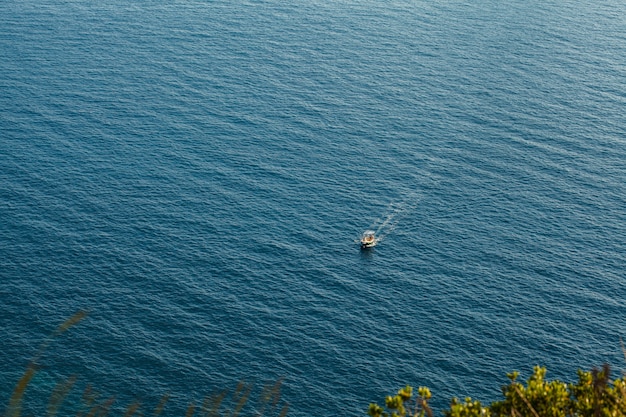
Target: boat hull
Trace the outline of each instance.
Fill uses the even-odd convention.
[[[372,248],[377,245],[375,241],[373,242],[361,242],[360,244],[360,248],[363,249],[367,249]]]

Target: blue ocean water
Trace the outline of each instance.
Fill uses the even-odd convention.
[[[155,405],[163,393],[172,392],[170,411],[179,416],[190,402],[243,380],[261,382],[284,378],[283,399],[289,402],[291,415],[364,415],[367,405],[407,384],[431,387],[435,409],[443,409],[453,396],[495,401],[508,372],[517,369],[526,377],[535,364],[547,366],[549,377],[574,380],[576,370],[611,363],[617,372],[626,367],[619,340],[626,336],[626,15],[619,1],[334,1],[61,1],[5,0],[0,3],[0,332],[0,403],[6,405],[16,382],[49,332],[79,309],[89,309],[89,318],[50,345],[26,396],[36,411],[37,398],[48,396],[55,382],[74,373],[108,396]],[[372,251],[362,252],[354,241],[367,228],[379,228],[384,238]]]

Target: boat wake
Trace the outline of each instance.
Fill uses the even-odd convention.
[[[374,232],[376,243],[380,243],[396,229],[401,221],[413,210],[416,208],[422,196],[417,196],[408,201],[406,200],[398,203],[394,202],[390,203],[384,215],[374,221],[367,229]]]
[[[376,220],[370,228],[375,231],[378,242],[382,241],[397,228],[400,221],[408,212],[408,208],[402,202],[399,206],[392,203],[389,207],[386,215]]]

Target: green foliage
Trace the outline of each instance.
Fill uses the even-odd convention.
[[[487,409],[483,407],[479,401],[474,401],[468,396],[462,404],[457,398],[453,398],[450,406],[450,410],[444,412],[445,415],[449,417],[465,417],[484,416],[488,416]]]
[[[507,416],[513,413],[517,415],[537,417],[541,416],[550,417],[564,417],[570,413],[572,406],[567,384],[556,380],[549,382],[545,380],[546,368],[535,367],[533,373],[528,380],[526,386],[516,381],[517,374],[509,375],[511,383],[504,388],[503,392],[505,400],[493,403],[490,408],[492,416]]]
[[[507,375],[510,382],[502,388],[503,399],[486,406],[468,397],[463,402],[453,397],[449,409],[443,411],[444,417],[626,417],[626,377],[610,380],[611,370],[607,364],[600,369],[594,369],[589,372],[578,370],[578,382],[569,384],[556,380],[546,381],[546,368],[536,366],[525,384],[518,382],[519,372],[513,372]],[[225,391],[206,397],[200,407],[190,402],[185,413],[185,417],[217,417],[222,416],[235,417],[252,413],[256,416],[273,415],[285,417],[289,407],[279,399],[282,380],[264,387],[258,401],[254,403],[252,412],[244,412],[253,392],[253,385],[241,381],[232,394]],[[396,395],[386,397],[384,407],[375,403],[369,404],[368,413],[369,417],[432,417],[433,413],[428,403],[432,396],[428,388],[419,386],[416,397],[412,387],[407,385],[399,390]],[[51,342],[84,319],[88,313],[79,312],[59,326],[40,347],[35,357],[28,365],[23,375],[17,382],[6,411],[5,417],[21,417],[25,392],[39,368],[39,360]],[[103,417],[109,415],[116,397],[103,398],[88,384],[81,395],[81,409],[74,412],[77,417]],[[65,381],[59,382],[51,394],[47,409],[47,417],[56,417],[65,399],[77,384],[77,376],[72,376]],[[123,413],[124,417],[151,415],[158,417],[162,415],[170,397],[169,393],[164,395],[150,414],[138,400],[129,404]]]
[[[453,397],[449,410],[443,410],[444,417],[594,417],[626,417],[626,377],[610,380],[610,367],[606,365],[600,369],[595,369],[589,372],[578,371],[578,382],[569,384],[557,380],[549,381],[545,380],[546,368],[536,366],[525,385],[517,381],[519,372],[508,373],[510,383],[502,388],[504,398],[485,407],[479,402],[466,397],[463,402]],[[423,417],[424,413],[432,416],[427,403],[431,393],[425,388],[420,388],[414,407],[409,410],[406,405],[411,402],[412,388],[408,386],[399,391],[397,395],[386,399],[386,411],[377,404],[370,404],[368,414],[372,417],[402,417],[406,415]]]
[[[423,387],[418,387],[418,395],[412,402],[413,392],[413,387],[407,386],[399,390],[395,396],[387,396],[385,401],[386,411],[381,407],[374,403],[370,404],[368,411],[369,417],[423,417],[426,415],[432,417],[432,411],[428,405],[428,401],[431,397],[430,389]]]

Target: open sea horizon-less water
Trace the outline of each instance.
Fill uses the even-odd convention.
[[[291,415],[364,415],[369,404],[407,384],[431,387],[435,409],[445,408],[452,396],[494,401],[512,369],[527,377],[535,364],[548,367],[548,377],[572,381],[577,370],[610,363],[617,373],[626,367],[619,340],[626,336],[626,16],[622,2],[523,1],[359,2],[199,1],[6,1],[0,3],[0,304],[1,351],[0,402],[6,405],[16,382],[51,330],[79,309],[89,309],[89,318],[50,344],[40,361],[42,366],[26,392],[26,408],[36,415],[57,381],[74,373],[104,394],[129,402],[138,398],[149,412],[164,392],[171,392],[170,414],[182,414],[189,403],[243,380],[259,383],[284,378],[283,395]],[[354,240],[368,228],[378,229],[383,239],[372,251],[361,252]]]

